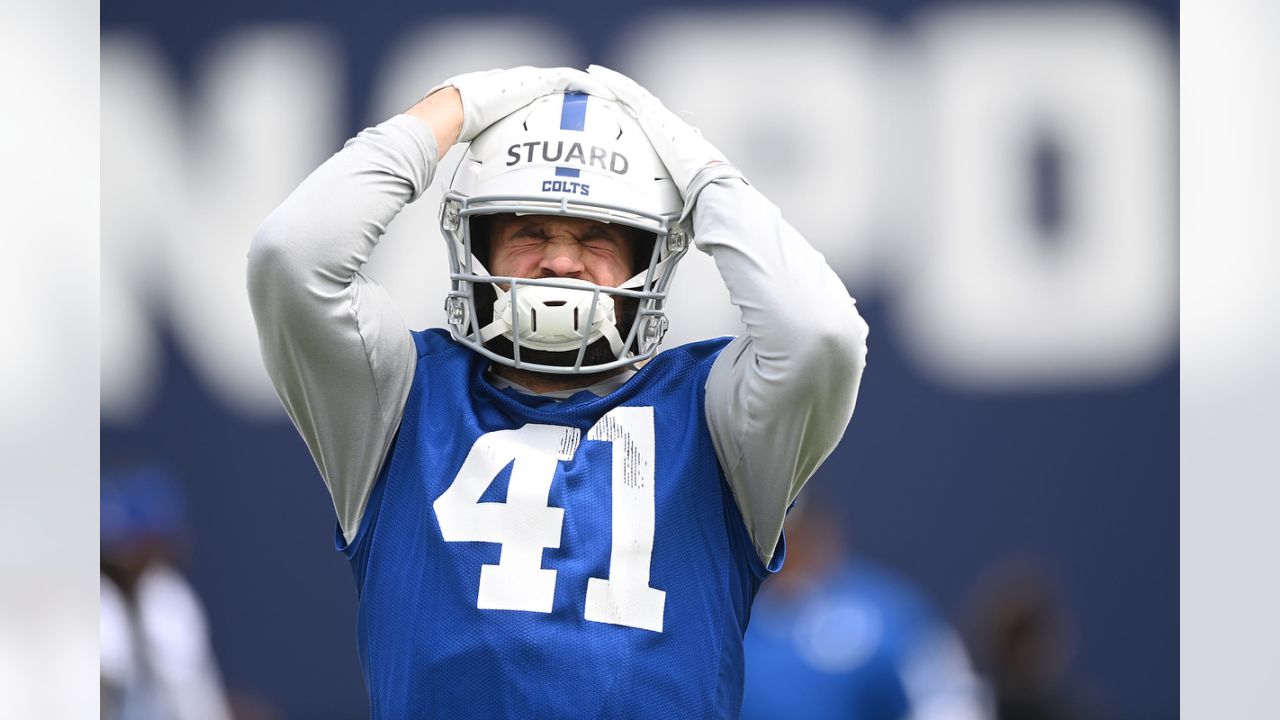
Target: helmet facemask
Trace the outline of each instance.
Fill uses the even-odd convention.
[[[586,132],[566,132],[563,118],[572,102],[584,116],[587,95],[548,95],[496,124],[475,139],[461,163],[442,205],[441,224],[449,252],[451,289],[445,304],[452,337],[494,362],[531,371],[561,374],[588,374],[635,366],[653,356],[668,326],[663,307],[676,264],[687,248],[689,234],[675,225],[682,209],[678,194],[637,123],[617,103],[592,96],[595,123],[587,122]],[[491,216],[504,213],[568,216],[622,225],[640,231],[632,235],[652,240],[635,242],[634,276],[615,289],[572,278],[524,278],[492,276],[487,268]],[[563,168],[565,148],[586,162]],[[552,180],[559,175],[579,178],[572,182]],[[542,158],[536,158],[535,144],[542,143]],[[611,168],[604,163],[605,156],[614,159]]]

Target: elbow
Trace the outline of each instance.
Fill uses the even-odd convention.
[[[261,295],[263,290],[271,285],[270,280],[285,265],[282,261],[283,248],[278,233],[273,231],[269,217],[255,232],[250,242],[247,258],[247,283],[251,299]]]
[[[289,251],[291,237],[296,237],[297,233],[290,231],[281,215],[279,209],[265,219],[255,231],[250,241],[248,257],[250,271],[266,269],[276,267]]]
[[[810,347],[803,355],[809,360],[805,375],[817,381],[828,389],[847,384],[856,385],[866,362],[869,327],[856,309],[853,300],[849,298],[847,306],[842,306],[839,312],[831,312],[815,322],[809,341]]]
[[[257,307],[270,302],[276,290],[296,284],[297,278],[292,277],[301,266],[292,256],[291,244],[288,240],[290,235],[272,215],[255,232],[250,242],[247,258],[247,286],[251,304]]]

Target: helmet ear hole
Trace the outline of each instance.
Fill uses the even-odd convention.
[[[475,300],[475,323],[473,327],[476,331],[489,325],[493,320],[497,293],[493,285],[488,282],[477,282],[472,284]]]
[[[636,228],[630,228],[632,240],[632,262],[631,275],[639,274],[650,266],[653,253],[657,238],[657,234]]]
[[[487,268],[491,265],[490,251],[491,247],[491,234],[493,229],[495,215],[474,215],[469,218],[469,235],[472,255],[477,259]]]

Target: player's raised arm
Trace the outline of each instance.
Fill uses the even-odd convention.
[[[770,563],[789,504],[842,437],[851,416],[865,360],[867,328],[843,284],[821,256],[782,217],[778,209],[748,184],[719,151],[635,82],[613,71],[593,66],[589,70],[633,110],[684,196],[686,215],[693,213],[696,246],[712,256],[746,325],[746,334],[727,346],[714,364],[706,386],[706,415],[719,458],[762,562]]]
[[[293,422],[302,434],[331,492],[340,524],[347,539],[354,537],[370,491],[400,421],[417,359],[413,341],[403,318],[383,289],[360,273],[390,223],[407,203],[419,197],[431,182],[440,156],[455,142],[468,142],[485,127],[538,97],[567,87],[586,75],[579,70],[522,67],[461,75],[444,82],[408,111],[360,133],[310,175],[263,223],[252,240],[248,261],[248,289],[267,371]]]

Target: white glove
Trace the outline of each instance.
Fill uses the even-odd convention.
[[[694,178],[701,170],[709,165],[728,162],[723,154],[703,138],[699,130],[685,122],[664,106],[660,100],[630,78],[602,66],[590,65],[587,70],[590,76],[597,79],[611,91],[617,99],[632,109],[654,148],[668,170],[686,203],[690,200],[687,193]]]
[[[599,81],[592,78],[583,71],[568,67],[546,68],[523,66],[509,69],[498,69],[463,74],[452,77],[432,89],[428,95],[444,87],[453,86],[459,91],[463,107],[463,123],[457,142],[469,142],[490,125],[543,96],[561,91],[579,91],[614,99],[614,95]]]

